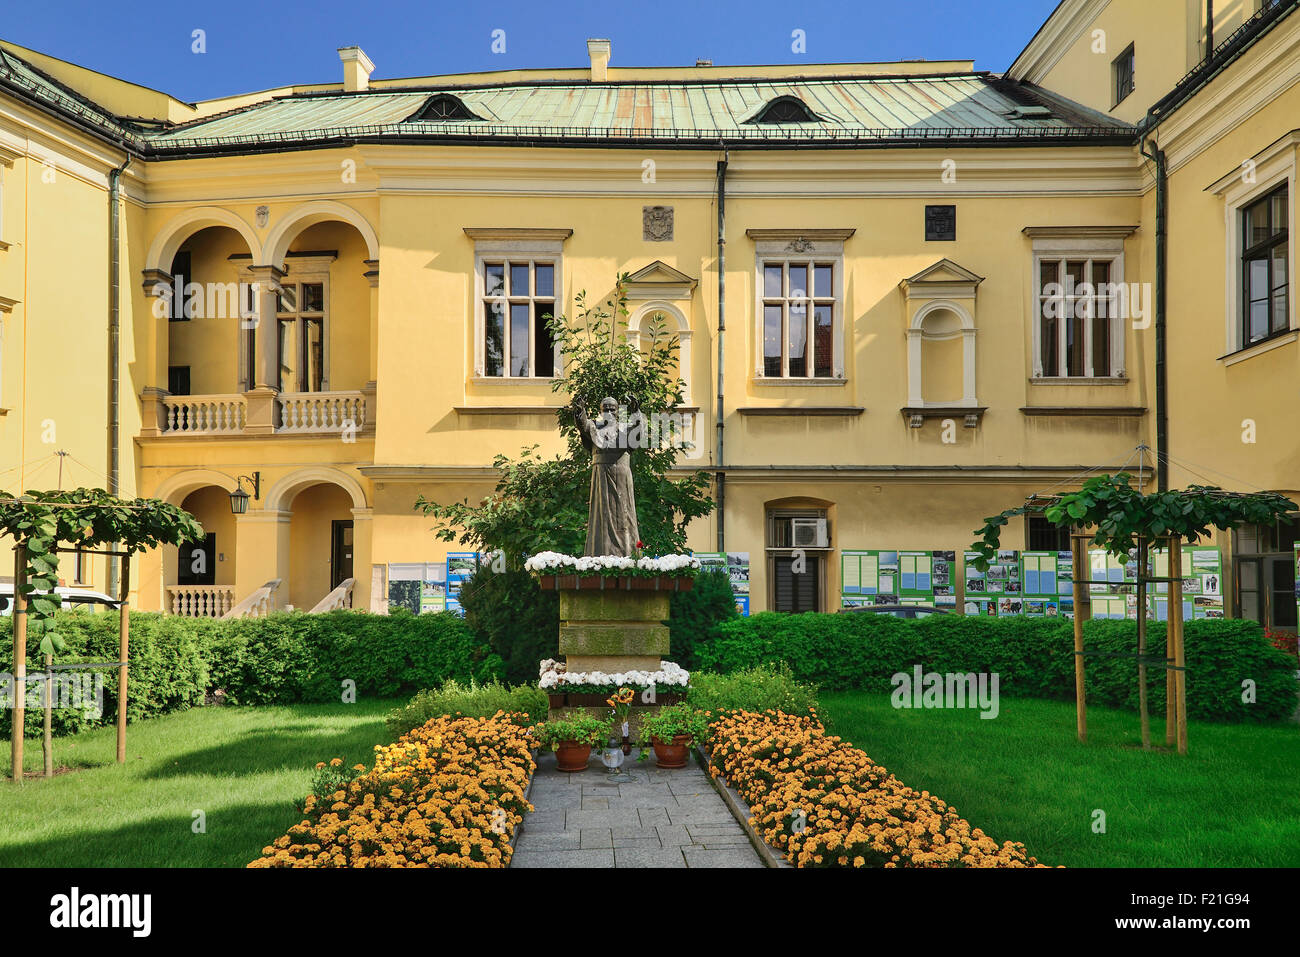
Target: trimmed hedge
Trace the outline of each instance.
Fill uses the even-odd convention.
[[[869,613],[791,615],[767,612],[719,624],[711,641],[698,647],[702,668],[726,673],[775,660],[789,662],[795,679],[814,683],[824,690],[890,691],[892,674],[911,671],[915,665],[940,673],[998,672],[1001,694],[1073,700],[1073,622],[1063,618],[994,618],[948,615],[912,621]],[[1185,624],[1188,711],[1191,718],[1224,721],[1288,719],[1297,709],[1296,663],[1266,641],[1256,622],[1235,620],[1197,620]],[[1136,622],[1094,620],[1085,624],[1085,648],[1103,653],[1086,656],[1088,702],[1136,709],[1138,693],[1136,660],[1116,654],[1136,652]],[[1165,674],[1161,667],[1148,667],[1150,709],[1163,715]],[[1164,623],[1151,621],[1148,654],[1164,655]],[[1243,703],[1243,680],[1255,681],[1256,703]]]
[[[395,697],[440,684],[449,679],[486,681],[501,675],[501,660],[475,637],[462,619],[449,613],[416,616],[404,611],[387,616],[351,611],[313,615],[286,611],[266,617],[221,621],[148,613],[131,614],[128,720],[135,721],[202,705],[208,692],[220,689],[236,704],[254,705],[341,701],[345,681],[354,681],[357,697]],[[55,617],[69,648],[55,659],[57,664],[118,661],[118,615],[61,610]],[[117,669],[108,667],[97,672],[105,677],[103,714],[96,720],[76,711],[54,709],[54,733],[67,734],[116,720]],[[12,671],[12,618],[0,618],[0,671]],[[39,735],[43,719],[40,709],[29,709],[24,723],[27,734]],[[9,734],[10,710],[0,708],[0,735]],[[29,648],[28,671],[41,668],[40,654]]]

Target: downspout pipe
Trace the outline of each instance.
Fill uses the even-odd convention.
[[[1206,0],[1206,23],[1205,42],[1206,46],[1204,60],[1209,61],[1213,58],[1214,44],[1214,5],[1213,0]]]
[[[108,285],[109,311],[109,408],[108,493],[115,495],[120,494],[120,434],[121,426],[120,403],[121,309],[120,268],[121,227],[120,214],[121,178],[131,161],[129,154],[121,165],[109,174],[109,281]],[[108,563],[108,593],[115,596],[118,592],[118,564],[110,559]]]
[[[1166,491],[1168,487],[1168,421],[1167,398],[1168,393],[1166,288],[1167,284],[1167,219],[1168,185],[1165,153],[1149,139],[1145,139],[1140,148],[1141,154],[1155,164],[1156,187],[1155,340],[1155,389],[1156,445],[1157,457],[1156,470],[1158,491]]]
[[[726,179],[729,151],[724,150],[724,157],[717,162],[717,250],[718,292],[717,349],[717,394],[715,402],[716,425],[715,472],[717,519],[717,551],[725,553],[725,468],[724,446],[725,350],[725,217]]]

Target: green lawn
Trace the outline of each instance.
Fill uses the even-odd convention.
[[[129,725],[126,765],[115,763],[115,729],[110,727],[54,741],[56,764],[76,769],[49,779],[37,778],[13,785],[7,741],[1,757],[4,779],[0,784],[0,867],[45,866],[243,867],[298,819],[291,802],[307,793],[316,762],[340,756],[347,764],[372,763],[374,745],[388,742],[382,716],[400,702],[379,700],[354,704],[203,708]],[[27,739],[24,765],[30,771],[42,767],[40,740]],[[206,833],[197,834],[191,829],[196,809],[206,814]]]
[[[1189,723],[1189,756],[1141,751],[1138,714],[1097,707],[1088,709],[1089,741],[1077,742],[1074,703],[1002,697],[999,717],[982,720],[974,710],[895,710],[886,694],[823,693],[821,710],[832,731],[855,744],[909,786],[936,794],[995,839],[1021,841],[1041,862],[1078,867],[1255,866],[1300,866],[1300,726],[1293,723],[1264,725]],[[1098,808],[1106,813],[1106,833],[1092,833],[1093,812]],[[1153,736],[1163,744],[1164,716],[1153,716]]]

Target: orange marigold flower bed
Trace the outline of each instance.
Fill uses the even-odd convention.
[[[305,800],[304,819],[262,852],[248,867],[504,867],[510,862],[512,835],[531,805],[524,799],[528,783],[535,767],[525,729],[501,712],[491,718],[439,717],[408,733],[389,746],[376,746],[375,768],[324,798],[312,795]]]
[[[999,844],[959,816],[956,810],[930,793],[909,788],[859,750],[827,733],[818,719],[773,712],[762,714],[735,712],[720,716],[710,728],[711,774],[723,776],[751,806],[751,824],[765,841],[798,867],[1041,867],[1019,842]]]

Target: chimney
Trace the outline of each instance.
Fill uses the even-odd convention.
[[[587,39],[587,46],[590,59],[590,79],[594,82],[604,82],[607,78],[607,71],[611,53],[611,41],[607,39]]]
[[[343,64],[344,80],[344,90],[348,92],[365,91],[368,87],[369,78],[375,66],[359,46],[351,46],[338,49],[339,57]]]

